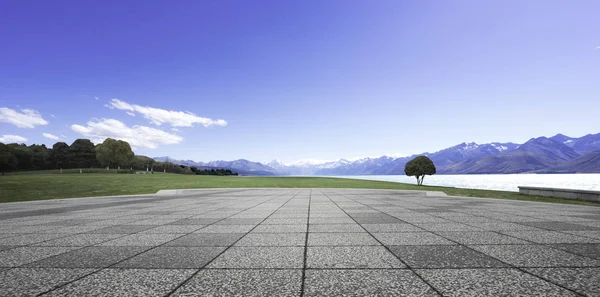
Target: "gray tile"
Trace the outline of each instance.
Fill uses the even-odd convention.
[[[543,280],[522,272],[515,269],[499,269],[439,269],[417,270],[417,273],[445,296],[554,296],[577,296],[571,292]]]
[[[530,242],[519,239],[509,236],[493,232],[483,231],[485,232],[436,232],[436,234],[453,241],[463,244],[471,245],[476,244],[531,244]]]
[[[370,268],[406,268],[406,266],[384,247],[380,246],[348,246],[344,247],[309,247],[307,253],[307,268],[357,268],[361,269]]]
[[[211,268],[303,268],[304,251],[304,247],[231,247],[206,267]]]
[[[359,297],[370,296],[438,296],[436,292],[411,271],[407,270],[343,270],[307,270],[305,284],[304,296],[343,296],[350,297],[355,296]]]
[[[389,232],[411,232],[426,231],[416,226],[409,224],[362,224],[363,227],[367,230],[372,233],[378,232],[382,233]]]
[[[332,233],[355,233],[366,232],[360,225],[356,224],[340,224],[318,225],[312,225],[312,223],[309,227],[309,232]]]
[[[356,222],[360,224],[380,224],[401,223],[406,223],[394,217],[385,215],[376,215],[374,216],[367,216],[363,217],[359,216],[358,217],[354,216],[353,217]],[[312,224],[312,219],[311,222]]]
[[[366,245],[371,246],[375,246],[380,245],[372,236],[367,233],[309,233],[308,238],[308,245],[311,246],[364,246]]]
[[[165,244],[165,246],[187,246],[191,247],[214,246],[227,247],[232,245],[244,235],[244,233],[197,233],[193,234],[188,234],[184,236]]]
[[[526,268],[525,270],[544,279],[548,280],[587,296],[600,296],[600,268]]]
[[[164,269],[198,269],[204,266],[220,254],[226,247],[158,247],[138,255],[115,266],[115,267],[126,268],[141,268]]]
[[[186,297],[189,296],[257,296],[300,296],[301,285],[302,281],[302,270],[259,269],[247,270],[229,269],[225,270],[215,269],[204,269],[197,274],[187,283],[176,291],[172,296]]]
[[[412,268],[483,268],[504,267],[508,266],[493,258],[463,246],[454,245],[454,246],[435,245],[433,246],[393,246],[389,249],[403,261]]]
[[[268,218],[261,224],[268,225],[306,225],[309,219],[305,218],[283,218],[285,219],[279,218]]]
[[[85,247],[38,261],[25,265],[28,267],[62,268],[102,268],[107,267],[132,256],[145,250],[147,248],[139,247]]]
[[[94,233],[121,234],[131,234],[139,232],[140,232],[157,226],[145,225],[118,225],[114,226],[111,226],[100,229],[93,230],[88,233]]]
[[[578,243],[574,244],[562,244],[552,245],[552,247],[565,251],[582,256],[588,257],[600,260],[600,244],[583,244]]]
[[[478,228],[487,230],[492,231],[535,231],[540,229],[528,226],[518,224],[514,223],[504,223],[496,221],[497,222],[483,222],[465,223]]]
[[[537,243],[547,244],[562,243],[600,243],[600,240],[593,239],[554,231],[522,231],[516,232],[513,231],[509,232],[501,232],[504,234]]]
[[[444,238],[429,232],[404,232],[400,233],[373,233],[373,236],[383,243],[385,245],[451,245],[456,243],[451,242]]]
[[[564,231],[564,233],[567,233],[575,235],[582,237],[593,238],[591,239],[596,239],[600,240],[600,231]]]
[[[193,274],[195,270],[149,269],[106,269],[91,275],[53,291],[43,296],[164,296],[173,290],[180,284]]]
[[[579,256],[545,246],[537,245],[472,245],[471,248],[509,264],[519,267],[579,267],[600,266],[600,261],[589,258]]]
[[[49,230],[42,231],[41,233],[67,233],[71,234],[82,233],[100,229],[105,228],[105,226],[94,226],[84,225],[80,225],[78,226],[73,226],[60,228],[56,228]]]
[[[195,233],[246,233],[251,231],[255,226],[256,225],[210,225],[205,227],[194,232]]]
[[[33,244],[61,237],[67,236],[69,234],[25,234],[23,235],[19,235],[0,239],[0,245],[16,246]]]
[[[48,268],[44,269],[24,268],[17,268],[0,273],[0,290],[3,296],[34,296],[50,290],[93,272],[95,269],[60,269]]]
[[[261,234],[255,233],[257,234],[248,234],[235,244],[235,246],[304,246],[306,241],[306,234],[300,233],[291,233],[287,234],[283,233],[267,233]]]
[[[97,245],[100,246],[156,246],[161,245],[174,239],[182,236],[182,234],[132,234],[109,241],[104,242]]]
[[[307,231],[307,226],[306,224],[302,225],[267,225],[261,224],[256,227],[256,228],[252,230],[252,233],[306,233]]]
[[[416,223],[415,225],[425,230],[430,231],[485,231],[485,230],[464,224],[456,223]]]
[[[19,266],[36,261],[56,255],[64,253],[74,249],[73,247],[19,247],[14,249],[6,250],[0,252],[0,267],[15,267]]]
[[[219,218],[186,218],[180,220],[169,223],[169,225],[209,225],[214,223],[220,220]]]
[[[157,227],[140,232],[141,233],[154,233],[159,234],[163,233],[170,234],[182,234],[191,233],[200,229],[204,227],[206,225],[163,225],[161,226],[157,226]]]
[[[257,225],[261,223],[264,219],[262,218],[230,218],[220,221],[215,223],[215,224],[220,225]]]
[[[583,225],[571,223],[546,221],[547,222],[524,222],[520,223],[520,224],[537,228],[558,231],[600,231],[600,228]]]
[[[0,251],[9,250],[17,247],[19,246],[8,246],[0,245]]]
[[[69,236],[56,239],[46,241],[35,244],[32,246],[66,246],[81,247],[88,246],[100,243],[118,238],[127,235],[125,234],[78,234],[72,235],[64,234]]]
[[[320,224],[356,224],[356,222],[350,218],[348,217],[342,217],[326,218],[322,218],[316,217],[318,218],[310,218],[310,223],[311,225]]]

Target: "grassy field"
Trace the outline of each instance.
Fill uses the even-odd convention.
[[[0,176],[0,202],[8,202],[112,195],[143,194],[152,194],[162,189],[219,188],[355,188],[444,191],[447,195],[549,202],[600,206],[600,203],[534,196],[527,196],[512,192],[424,186],[399,183],[351,179],[312,177],[232,177],[186,175],[157,173],[150,175],[124,174],[64,174],[25,174]]]

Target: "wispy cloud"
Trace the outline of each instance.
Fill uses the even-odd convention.
[[[55,140],[59,140],[60,139],[59,137],[49,133],[42,133],[43,136],[47,138]]]
[[[131,116],[135,117],[136,116],[135,113],[128,111],[126,113]]]
[[[71,126],[72,130],[84,136],[89,137],[95,143],[99,143],[103,141],[107,138],[111,138],[123,140],[129,142],[133,147],[148,148],[153,149],[161,145],[167,145],[180,143],[183,139],[182,137],[154,128],[143,126],[135,126],[129,127],[122,122],[114,119],[101,119],[87,122],[86,126],[79,125],[75,124]]]
[[[0,109],[0,122],[4,122],[13,124],[18,127],[23,128],[33,128],[37,126],[46,125],[49,123],[46,120],[42,118],[41,114],[35,110],[31,109],[21,109],[21,112],[8,108],[4,107]]]
[[[200,124],[205,127],[214,126],[226,126],[227,122],[221,119],[215,120],[208,118],[200,117],[193,113],[185,111],[175,111],[131,104],[118,99],[112,99],[107,107],[126,111],[143,115],[143,117],[150,120],[153,124],[157,125],[168,124],[174,127],[191,127],[195,124]]]
[[[16,135],[2,135],[0,138],[0,142],[5,143],[23,143],[28,140],[27,139],[23,137]]]
[[[100,98],[97,96],[94,97],[95,100],[99,100]]]

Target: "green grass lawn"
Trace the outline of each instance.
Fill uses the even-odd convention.
[[[314,177],[233,177],[168,174],[158,173],[150,175],[134,174],[105,174],[101,173],[79,174],[68,173],[58,174],[46,174],[23,174],[0,176],[0,202],[7,202],[113,195],[144,194],[152,194],[162,189],[219,188],[355,188],[442,191],[449,195],[490,198],[551,202],[600,206],[600,204],[592,202],[523,195],[513,192],[422,186],[399,183],[351,179]]]

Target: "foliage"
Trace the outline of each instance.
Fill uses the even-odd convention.
[[[106,138],[103,143],[96,146],[96,157],[100,165],[108,168],[116,166],[130,166],[133,160],[134,154],[129,144],[125,141]]]
[[[423,185],[423,180],[425,175],[432,175],[436,173],[436,169],[434,163],[426,156],[419,156],[408,162],[405,166],[405,174],[408,176],[415,176],[417,180],[417,185]]]
[[[76,139],[71,145],[68,149],[68,158],[70,163],[70,167],[75,168],[88,168],[95,167],[99,164],[96,159],[96,152],[94,144],[90,140],[86,139]]]
[[[203,170],[197,170],[196,169],[195,174],[200,175],[209,175],[224,176],[228,176],[232,175],[236,176],[239,174],[233,172],[229,169],[205,169]]]
[[[53,145],[52,151],[50,152],[50,156],[51,164],[53,164],[54,168],[66,168],[69,164],[68,160],[69,156],[69,147],[66,143],[62,142],[58,142]]]

